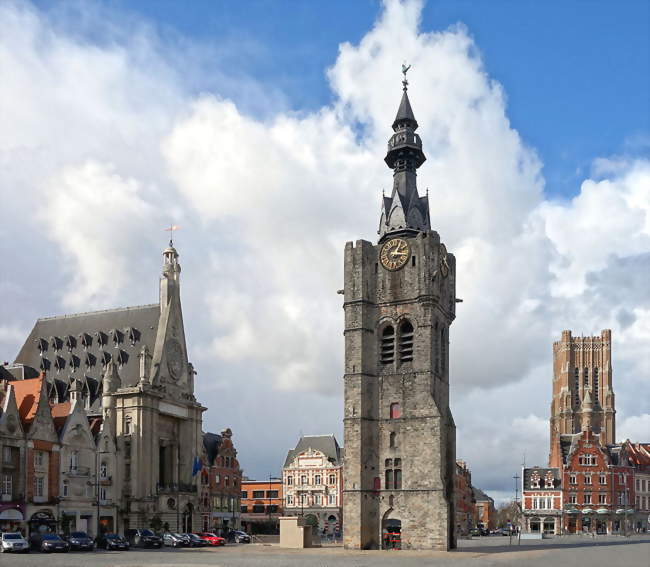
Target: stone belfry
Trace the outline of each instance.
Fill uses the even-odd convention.
[[[611,330],[602,330],[600,336],[574,337],[569,329],[562,332],[561,339],[553,344],[553,399],[551,405],[550,430],[550,450],[549,465],[554,468],[561,465],[560,436],[579,433],[588,428],[599,440],[602,446],[615,443],[615,400],[612,385],[611,342]]]
[[[407,92],[406,76],[402,97],[384,162],[393,170],[392,196],[383,198],[378,243],[362,240],[346,243],[344,264],[345,364],[344,434],[345,438],[344,481],[344,543],[347,548],[373,549],[385,544],[388,533],[397,534],[403,549],[447,549],[455,547],[453,485],[455,465],[455,427],[449,406],[449,328],[455,317],[455,260],[430,226],[428,197],[419,195],[416,184],[416,172],[426,159]]]

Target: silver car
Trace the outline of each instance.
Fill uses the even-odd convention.
[[[18,552],[29,553],[30,549],[29,544],[19,532],[12,533],[10,532],[1,533],[0,540],[0,552]]]

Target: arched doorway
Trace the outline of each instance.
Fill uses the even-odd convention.
[[[32,515],[29,521],[29,531],[30,535],[36,533],[56,532],[56,521],[53,514],[50,510],[45,509],[37,512]]]
[[[530,532],[533,533],[539,533],[541,530],[541,522],[539,517],[532,517],[529,522],[530,528]]]
[[[402,538],[401,529],[401,520],[395,517],[393,509],[391,508],[386,513],[382,521],[382,549],[401,549],[401,542]]]
[[[336,516],[332,514],[333,515],[329,515],[327,519],[327,523],[325,527],[327,531],[328,534],[332,534],[335,533],[338,521],[338,520]]]

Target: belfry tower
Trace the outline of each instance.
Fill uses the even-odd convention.
[[[574,337],[569,329],[562,332],[561,339],[553,344],[553,398],[551,406],[550,429],[550,447],[549,466],[556,467],[561,466],[560,436],[579,433],[588,428],[599,440],[602,446],[615,443],[615,400],[612,385],[611,344],[611,330],[602,330],[600,336]]]
[[[344,476],[344,543],[347,548],[372,549],[400,539],[402,549],[447,549],[455,547],[453,492],[455,461],[455,427],[449,407],[449,327],[455,317],[455,260],[430,226],[428,198],[419,196],[416,184],[416,172],[426,159],[407,92],[408,83],[404,77],[402,99],[394,122],[385,162],[393,171],[392,195],[382,199],[379,239],[376,244],[362,240],[346,243],[344,275],[345,349],[345,377],[344,425],[345,445]]]

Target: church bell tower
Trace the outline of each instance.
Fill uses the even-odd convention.
[[[382,198],[378,243],[361,240],[346,243],[344,273],[345,367],[344,434],[345,438],[344,485],[344,543],[346,548],[367,549],[379,548],[400,539],[402,549],[447,549],[455,547],[453,485],[455,465],[455,427],[449,406],[449,328],[455,317],[455,260],[430,225],[428,196],[419,196],[416,182],[417,170],[426,160],[407,91],[406,68],[404,74],[402,99],[393,126],[385,162],[393,171],[393,186],[391,196]]]

